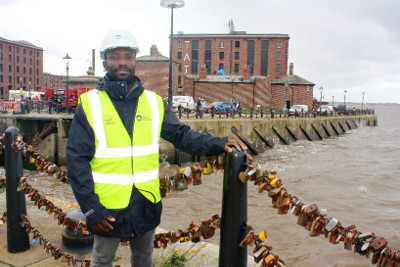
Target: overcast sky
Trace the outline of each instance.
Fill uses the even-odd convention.
[[[294,73],[316,84],[313,95],[319,99],[319,87],[323,87],[324,100],[332,102],[332,95],[336,104],[344,101],[344,90],[347,89],[346,101],[360,102],[365,91],[365,102],[390,103],[400,103],[400,0],[250,0],[246,1],[230,0],[185,0],[185,7],[174,11],[174,34],[181,30],[185,33],[228,33],[228,20],[232,18],[236,29],[250,33],[278,33],[289,34],[289,62],[294,62]],[[91,60],[91,50],[96,48],[96,75],[104,75],[98,52],[101,40],[106,31],[111,27],[122,26],[131,30],[136,36],[141,51],[138,56],[148,55],[152,44],[156,44],[163,55],[169,56],[170,10],[160,7],[160,0],[67,0],[0,0],[0,37],[12,40],[25,40],[44,49],[44,71],[60,75],[65,74],[65,66],[62,59],[68,51],[71,58],[70,75],[85,75]]]

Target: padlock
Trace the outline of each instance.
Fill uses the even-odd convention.
[[[386,247],[387,243],[386,239],[382,237],[376,237],[370,244],[370,248],[372,251],[373,252],[378,252],[382,250],[382,249]]]
[[[300,213],[298,217],[297,224],[301,225],[302,226],[306,226],[308,219],[309,219],[307,215],[305,214],[304,213],[304,209],[308,207],[308,205],[304,205],[301,209]]]
[[[309,236],[312,237],[320,235],[321,231],[322,228],[320,227],[321,223],[322,222],[320,222],[322,218],[321,216],[317,216],[312,222],[309,231],[310,229]]]
[[[275,256],[271,253],[270,253],[265,257],[264,262],[265,262],[267,266],[275,266],[276,261]]]
[[[239,174],[239,178],[242,183],[246,183],[249,179],[249,178],[246,174],[245,172],[240,172]]]
[[[267,248],[262,246],[263,247],[257,247],[256,246],[257,250],[258,251],[254,252],[254,260],[257,264],[258,263],[264,258],[264,253],[268,252],[267,251]]]
[[[338,219],[334,218],[333,218],[326,224],[325,229],[329,232],[330,232],[336,228],[339,223]]]
[[[357,232],[358,231],[351,231],[353,232],[348,232],[345,237],[344,240],[344,249],[348,250],[352,250],[352,248],[353,240]]]
[[[244,239],[240,242],[239,246],[243,247],[244,248],[248,246],[249,244],[250,246],[254,245],[255,242],[254,237],[254,233],[255,232],[251,231],[249,232],[248,232]]]
[[[281,184],[281,179],[279,178],[274,178],[270,183],[270,185],[274,188],[275,188],[279,187],[282,183]]]
[[[258,238],[260,241],[264,241],[267,237],[268,236],[266,231],[264,229],[262,232],[261,230],[258,234]]]

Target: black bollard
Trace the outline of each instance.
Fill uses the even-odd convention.
[[[250,118],[253,119],[253,109],[251,109]]]
[[[179,104],[178,109],[179,119],[183,118],[182,117],[182,106],[180,105]]]
[[[7,218],[7,236],[8,252],[13,253],[23,252],[29,249],[29,236],[23,227],[20,226],[21,219],[20,215],[26,215],[25,195],[23,191],[17,191],[19,177],[23,175],[22,162],[22,155],[14,151],[12,145],[16,136],[19,132],[18,128],[12,126],[7,128],[5,135],[5,157],[6,179],[6,196]]]
[[[233,147],[233,153],[226,153],[225,158],[224,181],[223,186],[222,213],[220,237],[219,266],[223,267],[228,266],[247,266],[247,248],[239,246],[240,242],[244,239],[247,233],[246,220],[247,222],[247,183],[242,183],[238,177],[240,172],[245,171],[247,164],[246,152],[242,151],[239,152]]]

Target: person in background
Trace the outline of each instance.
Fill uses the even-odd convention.
[[[121,238],[129,239],[131,254],[131,266],[152,267],[153,241],[156,227],[159,225],[162,208],[159,174],[159,143],[160,137],[172,143],[176,148],[195,155],[216,155],[226,152],[231,153],[233,146],[239,151],[248,149],[244,143],[236,139],[221,138],[202,134],[181,123],[173,112],[158,94],[143,88],[141,81],[135,74],[136,56],[139,51],[135,37],[126,28],[111,29],[104,37],[99,51],[107,74],[99,82],[97,88],[81,95],[79,104],[76,109],[70,130],[67,146],[67,164],[69,181],[77,201],[86,218],[87,227],[94,235],[93,253],[91,266],[111,266]]]

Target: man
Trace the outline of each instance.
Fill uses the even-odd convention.
[[[158,145],[160,137],[172,143],[175,147],[188,153],[200,155],[215,155],[232,151],[231,145],[240,150],[247,149],[246,145],[239,140],[204,135],[192,130],[188,126],[181,123],[160,96],[143,88],[139,79],[135,75],[137,44],[133,35],[125,29],[114,29],[105,35],[100,50],[104,68],[107,72],[104,78],[100,79],[97,89],[81,95],[70,130],[67,147],[67,164],[70,183],[76,198],[86,218],[87,225],[94,236],[92,266],[111,266],[121,237],[130,239],[131,266],[152,266],[153,241],[155,230],[159,223],[162,208],[158,177],[159,157]]]

